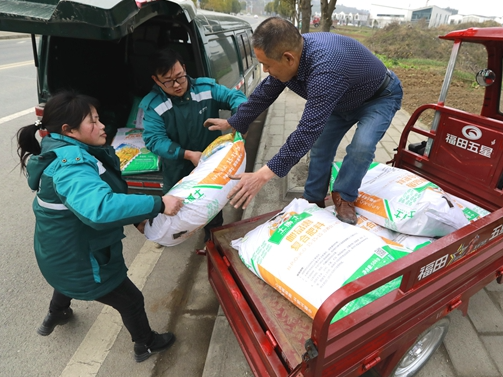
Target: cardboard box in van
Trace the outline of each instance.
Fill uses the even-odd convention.
[[[260,68],[251,46],[252,29],[249,23],[234,16],[197,9],[192,1],[142,0],[105,0],[98,2],[92,0],[64,1],[42,0],[35,2],[27,0],[4,3],[0,9],[0,30],[32,34],[35,64],[38,71],[38,94],[39,104],[36,110],[38,116],[42,115],[44,104],[52,93],[64,88],[70,88],[97,98],[101,102],[100,116],[111,142],[118,128],[126,127],[136,98],[141,98],[149,92],[153,85],[149,68],[150,57],[158,47],[169,47],[179,52],[184,59],[188,75],[192,77],[212,77],[220,84],[240,90],[249,95],[260,81]],[[160,190],[162,182],[161,172],[126,176],[130,188]],[[40,38],[37,45],[35,35]]]

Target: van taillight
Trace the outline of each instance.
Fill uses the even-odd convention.
[[[38,120],[41,120],[43,116],[44,110],[44,105],[46,104],[40,104],[37,106],[35,106],[35,114]],[[49,133],[48,131],[44,129],[44,130],[39,129],[39,134],[42,138],[48,135]]]
[[[43,117],[44,109],[43,105],[39,105],[35,107],[35,115],[40,118],[42,118]]]

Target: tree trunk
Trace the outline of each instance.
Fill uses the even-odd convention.
[[[301,14],[302,25],[301,32],[302,34],[307,33],[308,33],[310,28],[311,12],[311,1],[309,0],[300,0]]]
[[[328,32],[331,28],[332,24],[332,14],[335,9],[336,4],[338,0],[320,0],[321,4],[321,25],[322,31]]]

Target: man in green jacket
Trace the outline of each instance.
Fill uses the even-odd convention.
[[[170,49],[161,49],[155,55],[152,62],[152,78],[155,84],[149,94],[144,97],[139,106],[139,111],[143,113],[143,137],[147,148],[154,153],[161,157],[163,176],[163,194],[167,193],[178,181],[189,174],[198,163],[202,152],[211,142],[221,135],[221,131],[211,131],[202,125],[207,118],[219,118],[219,110],[231,110],[234,114],[239,105],[247,100],[246,96],[240,91],[217,84],[213,78],[192,78],[187,75],[183,60],[177,52]],[[209,238],[209,229],[223,224],[222,212],[219,212],[210,223],[205,226],[205,243]]]

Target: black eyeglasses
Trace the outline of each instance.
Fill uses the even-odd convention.
[[[187,75],[183,75],[175,79],[164,81],[166,82],[161,82],[166,88],[170,88],[173,87],[175,82],[181,85],[182,84],[184,84],[187,80]]]

